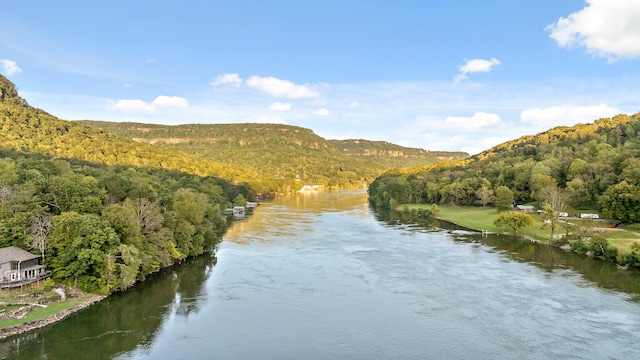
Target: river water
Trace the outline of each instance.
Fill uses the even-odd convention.
[[[506,236],[487,236],[442,225],[437,228],[406,222],[371,211],[364,191],[311,192],[282,197],[258,207],[252,216],[233,225],[216,252],[164,272],[122,294],[118,294],[59,323],[0,343],[0,353],[7,358],[28,359],[426,359],[640,359],[640,275],[606,263]]]

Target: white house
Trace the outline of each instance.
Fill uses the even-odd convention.
[[[36,255],[14,246],[0,248],[0,287],[10,287],[28,284],[44,278],[51,274],[46,270],[45,266],[39,263],[40,256]]]

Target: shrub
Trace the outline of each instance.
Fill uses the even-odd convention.
[[[53,288],[55,284],[55,283],[52,278],[47,278],[43,283],[43,287],[44,291],[51,291]]]

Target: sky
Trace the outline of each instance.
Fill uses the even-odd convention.
[[[31,104],[65,120],[125,121],[173,125],[195,123],[278,123],[308,128],[326,139],[369,139],[432,150],[464,151],[474,154],[508,140],[542,132],[554,127],[591,122],[603,117],[640,112],[640,0],[280,0],[173,0],[51,1],[27,0],[6,2],[0,9],[0,72],[16,84],[22,97]]]

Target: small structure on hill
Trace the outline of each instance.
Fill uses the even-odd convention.
[[[15,287],[28,284],[45,278],[51,275],[51,272],[46,270],[45,266],[40,264],[40,256],[33,254],[18,247],[12,246],[0,249],[0,287],[3,288]]]

